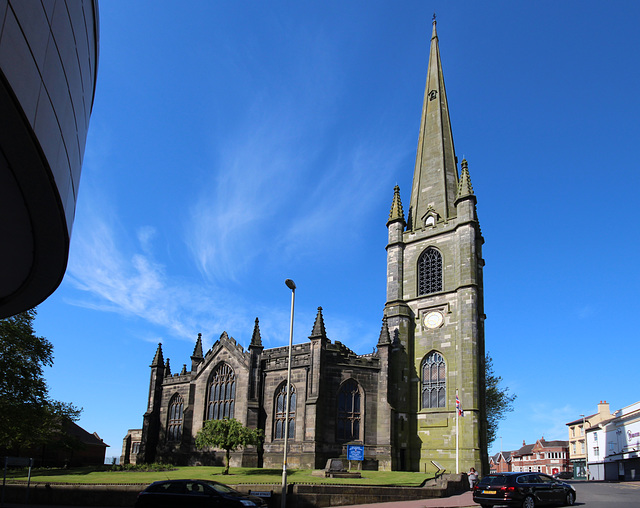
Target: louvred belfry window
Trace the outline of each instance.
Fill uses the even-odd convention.
[[[446,407],[446,365],[443,357],[440,353],[432,352],[424,360],[422,366],[422,409]]]
[[[361,440],[362,405],[361,394],[358,384],[355,380],[351,379],[343,384],[338,393],[337,435],[338,440],[344,441]]]
[[[227,418],[234,418],[235,392],[236,387],[235,374],[229,365],[223,363],[216,368],[211,376],[208,388],[208,396],[206,417],[210,420],[217,420]]]
[[[286,401],[287,395],[286,388],[286,384],[282,384],[276,394],[274,421],[274,439],[284,439],[285,435],[286,407]],[[295,424],[296,396],[295,387],[291,384],[290,389],[289,420],[289,425],[288,438],[293,439],[295,436]]]
[[[439,251],[430,247],[425,250],[421,255],[418,261],[418,295],[424,295],[442,291],[443,287],[442,278],[442,257]]]
[[[181,395],[175,394],[171,399],[169,405],[167,427],[167,441],[172,442],[180,441],[182,437],[183,421],[183,416],[184,412],[183,407],[183,399]]]

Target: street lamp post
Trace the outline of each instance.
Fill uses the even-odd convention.
[[[294,312],[295,292],[296,286],[293,280],[286,278],[285,283],[288,288],[291,289],[291,304],[290,327],[288,358],[287,383],[286,387],[285,412],[285,425],[284,444],[283,461],[282,484],[282,498],[281,507],[286,508],[287,469],[288,436],[289,432],[290,398],[291,369],[292,357],[292,344],[293,332]]]

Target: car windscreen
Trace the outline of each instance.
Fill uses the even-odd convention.
[[[489,485],[498,486],[507,485],[508,481],[508,476],[504,475],[489,475],[484,477],[480,480],[479,485]]]

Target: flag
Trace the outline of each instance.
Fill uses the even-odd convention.
[[[457,415],[460,416],[464,417],[464,412],[461,407],[460,401],[458,395],[456,395],[456,403]]]

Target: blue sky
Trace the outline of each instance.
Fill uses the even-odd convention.
[[[636,2],[325,1],[321,2],[189,2],[105,0],[100,3],[101,39],[98,84],[86,151],[66,278],[56,292],[38,308],[36,330],[55,345],[55,365],[46,372],[52,396],[85,408],[79,424],[111,445],[106,455],[118,457],[126,430],[141,427],[149,385],[149,365],[160,340],[175,373],[189,360],[199,331],[208,347],[225,331],[246,347],[257,316],[266,348],[288,343],[290,293],[283,281],[291,277],[297,284],[294,342],[307,341],[318,305],[323,307],[328,336],[362,354],[371,352],[378,338],[385,299],[386,223],[395,184],[400,185],[403,202],[409,200],[428,57],[432,15],[435,11],[457,155],[467,157],[485,243],[486,344],[497,372],[517,398],[514,411],[499,427],[504,450],[540,439],[567,439],[566,422],[596,411],[597,402],[606,398],[613,410],[640,400],[635,367],[639,344],[638,201],[640,183],[635,158],[640,139],[639,46],[636,34],[640,8]]]

